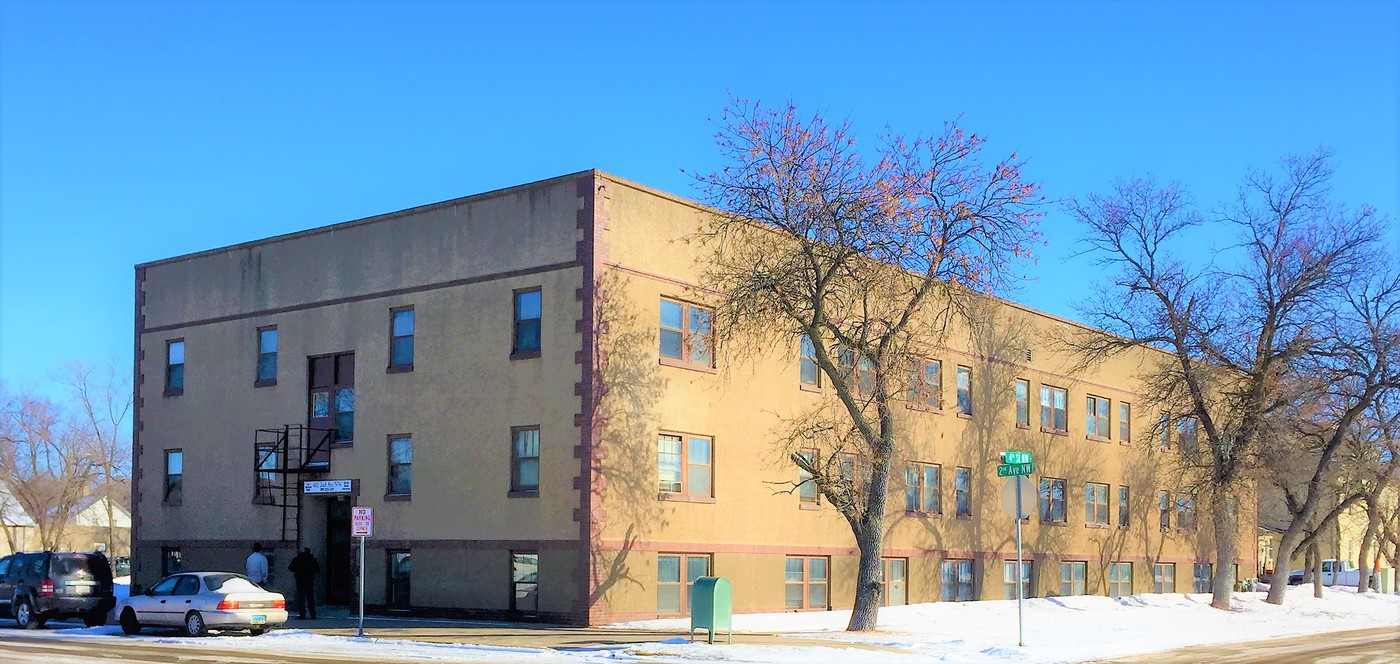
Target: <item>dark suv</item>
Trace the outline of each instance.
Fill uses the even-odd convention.
[[[105,624],[107,614],[115,605],[112,571],[108,559],[101,553],[40,552],[36,553],[16,553],[0,559],[0,611],[7,610],[20,628],[33,629],[41,627],[47,620],[80,617],[89,627]]]

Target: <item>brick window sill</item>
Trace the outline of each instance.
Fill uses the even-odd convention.
[[[404,494],[386,493],[384,496],[384,502],[406,502],[411,500],[411,494]]]
[[[967,420],[973,419],[973,415],[970,413],[958,412],[957,417],[961,419],[969,419]]]
[[[537,489],[511,489],[507,494],[507,498],[537,498],[539,495],[539,490]]]
[[[800,509],[805,510],[815,511],[820,509],[820,505],[815,503],[803,502],[799,506]]]
[[[916,518],[924,518],[939,519],[943,518],[943,514],[940,512],[929,512],[914,510],[905,510],[903,514],[907,517]]]
[[[689,370],[703,373],[716,374],[717,370],[714,366],[701,365],[673,358],[663,356],[659,358],[659,365]]]
[[[276,386],[278,381],[274,378],[272,379],[261,379],[255,380],[254,387],[256,388]]]
[[[1017,429],[1028,430],[1031,428],[1029,424],[1025,424],[1017,423],[1015,426]]]
[[[1105,523],[1086,523],[1084,528],[1095,529],[1110,529],[1112,525]]]
[[[1111,439],[1106,437],[1094,435],[1086,435],[1086,440],[1103,443],[1112,443]]]
[[[1059,430],[1045,427],[1041,426],[1040,432],[1058,436],[1067,436],[1069,431],[1065,430]]]
[[[330,443],[330,447],[333,449],[338,448],[348,448],[353,447],[354,441],[352,440],[347,440],[343,441],[335,441]]]
[[[800,390],[808,392],[817,393],[821,393],[823,392],[822,388],[818,385],[811,385],[803,383],[799,383]]]
[[[533,350],[513,351],[508,358],[513,361],[518,360],[536,359],[541,357],[541,349],[531,349]]]
[[[1042,526],[1057,527],[1067,527],[1067,522],[1058,522],[1042,521],[1038,523]]]
[[[940,407],[935,407],[926,405],[914,404],[906,404],[906,409],[935,414],[945,414],[945,410]]]
[[[955,516],[956,519],[964,521],[971,521],[973,517],[970,514],[966,515],[960,514]]]
[[[184,391],[183,388],[173,389],[168,388],[163,391],[163,397],[176,397],[182,395]]]
[[[677,502],[683,502],[707,504],[713,504],[716,502],[714,497],[710,496],[693,496],[684,494],[670,493],[658,493],[658,500]]]
[[[386,368],[386,373],[391,374],[406,373],[414,371],[414,365],[410,363],[411,364],[397,365],[391,365]]]

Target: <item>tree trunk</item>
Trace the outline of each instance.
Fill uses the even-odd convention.
[[[1310,550],[1311,551],[1313,584],[1315,598],[1323,598],[1322,569],[1322,563],[1320,547],[1315,539]]]
[[[1378,537],[1380,522],[1380,515],[1378,502],[1379,496],[1368,496],[1367,505],[1367,527],[1360,546],[1358,565],[1359,570],[1357,592],[1364,593],[1368,591],[1370,586],[1372,569],[1371,552],[1372,543],[1376,541]]]
[[[1212,607],[1225,610],[1229,610],[1232,590],[1232,580],[1227,573],[1233,563],[1234,555],[1236,528],[1230,513],[1227,500],[1221,497],[1213,500],[1212,517],[1214,532],[1216,555],[1216,567],[1212,582]]]
[[[868,631],[876,627],[882,592],[882,562],[881,557],[883,528],[864,528],[856,537],[860,551],[860,556],[857,574],[857,584],[854,605],[848,627],[848,631]]]
[[[1302,533],[1291,526],[1281,537],[1275,560],[1275,569],[1269,580],[1270,587],[1266,600],[1269,604],[1281,605],[1284,600],[1288,586],[1291,564],[1291,560]],[[1311,570],[1311,565],[1305,565],[1305,570]]]

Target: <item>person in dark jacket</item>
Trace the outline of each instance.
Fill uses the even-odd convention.
[[[304,548],[290,563],[288,569],[292,574],[295,580],[297,597],[300,610],[300,619],[307,619],[308,608],[312,620],[316,619],[316,607],[314,595],[314,583],[316,574],[320,572],[320,566],[309,548]]]

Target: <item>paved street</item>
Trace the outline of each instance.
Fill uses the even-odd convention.
[[[1391,627],[1309,635],[1246,643],[1199,646],[1160,653],[1110,660],[1122,664],[1195,664],[1201,662],[1216,664],[1250,664],[1255,663],[1284,664],[1394,664],[1400,661],[1400,630]]]

